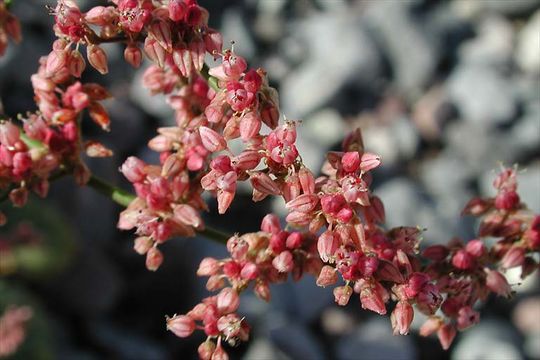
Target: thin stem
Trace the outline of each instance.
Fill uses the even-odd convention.
[[[115,202],[120,205],[127,207],[136,197],[136,196],[107,182],[104,180],[93,175],[92,175],[86,185],[91,187],[102,194],[108,197]]]
[[[220,89],[218,85],[218,80],[214,77],[209,74],[209,68],[207,64],[205,63],[200,73],[207,81],[208,85],[214,90],[217,92],[221,90]]]
[[[119,188],[96,176],[92,175],[87,185],[109,198],[118,204],[127,207],[136,197],[134,194]],[[206,227],[204,230],[198,231],[198,234],[219,243],[225,244],[230,237],[230,235],[210,227]]]

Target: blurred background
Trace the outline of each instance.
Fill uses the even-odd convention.
[[[374,172],[374,191],[386,204],[388,226],[417,225],[427,228],[424,245],[444,243],[455,235],[467,240],[474,238],[475,222],[457,215],[471,195],[492,195],[491,182],[500,164],[520,163],[519,194],[537,214],[540,210],[540,0],[348,0],[268,0],[200,1],[210,12],[210,25],[223,31],[225,42],[236,41],[235,50],[253,66],[266,68],[272,85],[280,90],[281,110],[289,119],[301,119],[299,145],[304,161],[313,169],[320,169],[325,151],[337,147],[347,131],[360,126],[368,150],[382,155],[383,166]],[[15,211],[3,206],[10,224],[0,229],[0,314],[6,314],[8,305],[28,306],[32,310],[24,341],[14,359],[194,359],[201,338],[179,339],[165,329],[164,316],[185,312],[208,294],[195,273],[199,261],[206,256],[224,256],[224,248],[203,238],[175,239],[164,245],[165,263],[155,274],[144,269],[144,258],[132,251],[133,234],[118,231],[115,226],[120,207],[90,189],[76,187],[70,178],[54,183],[45,202],[34,198],[26,208]],[[251,340],[230,352],[232,359],[338,359],[540,359],[540,288],[537,274],[521,285],[512,301],[491,298],[481,309],[481,324],[459,335],[449,352],[442,351],[436,338],[392,335],[389,319],[361,311],[358,298],[343,309],[334,305],[330,289],[317,288],[312,277],[274,287],[270,304],[263,303],[250,294],[243,295],[241,311],[253,327]],[[87,159],[93,172],[129,190],[117,168],[129,154],[156,162],[156,156],[145,147],[157,127],[173,123],[172,113],[161,96],[150,97],[140,83],[144,69],[134,70],[124,64],[120,47],[107,46],[110,72],[103,78],[90,71],[84,80],[100,82],[110,88],[115,98],[106,104],[112,119],[112,133],[104,134],[90,124],[84,133],[98,139],[116,151],[113,159]],[[6,113],[12,116],[34,109],[29,76],[36,71],[38,58],[51,50],[53,18],[47,15],[45,0],[15,0],[12,10],[22,21],[24,41],[0,59],[0,94]],[[215,200],[209,200],[212,208],[207,223],[230,232],[256,231],[264,214],[272,210],[283,214],[282,203],[269,201],[252,206],[248,187],[243,188],[226,216],[216,217]],[[106,1],[77,0],[83,10]],[[509,273],[510,283],[520,283],[519,274]],[[417,315],[412,327],[417,330],[424,320]]]

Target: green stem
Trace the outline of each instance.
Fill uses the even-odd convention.
[[[86,185],[91,187],[102,194],[108,197],[115,202],[122,206],[127,207],[136,197],[136,196],[109,183],[104,180],[92,175]]]
[[[121,189],[96,176],[92,175],[86,186],[91,187],[102,194],[106,196],[118,204],[127,207],[136,197],[135,195],[127,191]],[[206,227],[204,230],[198,231],[198,234],[219,243],[225,244],[230,237],[231,236],[211,227]]]
[[[207,81],[208,85],[217,92],[221,90],[218,85],[218,79],[214,77],[209,74],[209,68],[207,64],[204,64],[202,69],[200,73]]]

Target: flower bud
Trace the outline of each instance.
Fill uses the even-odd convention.
[[[200,360],[211,360],[211,359],[216,347],[214,342],[207,340],[199,345],[198,349],[198,353]]]
[[[219,272],[220,266],[218,260],[215,259],[210,257],[205,257],[201,262],[198,268],[197,273],[198,276],[209,276],[217,274]]]
[[[261,225],[261,230],[268,233],[275,234],[279,232],[281,227],[280,226],[280,222],[278,217],[274,214],[267,214],[263,219]]]
[[[350,173],[355,172],[360,166],[360,154],[356,151],[352,152],[346,152],[343,156],[341,160],[342,167],[345,172]]]
[[[316,282],[317,286],[324,287],[331,285],[332,285],[337,282],[338,278],[337,272],[335,268],[331,266],[327,265],[323,266],[320,272]]]
[[[501,268],[507,269],[515,267],[520,266],[524,263],[525,259],[525,251],[522,247],[512,246],[505,254],[501,260]]]
[[[229,356],[228,355],[225,351],[221,345],[221,343],[218,339],[218,343],[216,348],[213,354],[212,355],[211,360],[229,360]],[[193,6],[189,7],[192,8]]]
[[[432,317],[428,318],[424,323],[421,327],[420,326],[419,333],[420,335],[426,337],[436,332],[440,328],[442,324],[440,318],[436,317]]]
[[[465,247],[465,251],[471,255],[476,258],[482,257],[486,252],[486,248],[484,245],[482,240],[478,239],[475,239],[468,242]]]
[[[193,319],[188,316],[184,315],[176,315],[171,318],[167,318],[166,323],[167,321],[167,330],[171,331],[177,336],[182,338],[187,337],[191,335],[195,329],[195,323]]]
[[[251,174],[250,181],[254,189],[266,195],[272,194],[273,195],[280,195],[280,189],[268,174],[261,172],[256,172]]]
[[[431,260],[438,262],[443,260],[448,256],[449,252],[448,248],[446,246],[442,245],[434,245],[428,247],[422,252],[422,256]]]
[[[90,64],[99,72],[103,75],[108,73],[108,63],[107,56],[104,50],[100,47],[96,45],[88,45],[87,50],[87,58]]]
[[[379,156],[371,153],[365,153],[361,155],[360,169],[364,172],[366,172],[371,170],[379,166],[381,162],[381,160]]]
[[[486,286],[492,291],[502,296],[509,297],[511,293],[511,288],[506,279],[499,271],[486,269],[487,276],[486,279]]]
[[[464,250],[458,250],[454,255],[452,258],[452,263],[454,267],[461,270],[465,270],[469,269],[473,266],[474,262],[474,258],[468,253]]]
[[[318,195],[312,194],[303,194],[286,203],[286,208],[291,211],[298,211],[302,212],[307,213],[315,209],[315,208],[319,203],[319,199]]]
[[[317,243],[317,247],[320,257],[323,262],[333,262],[333,258],[336,251],[340,245],[340,240],[338,235],[331,231],[329,229],[319,236]]]
[[[293,254],[289,251],[283,251],[277,256],[273,259],[272,264],[276,270],[277,269],[279,273],[286,273],[292,271],[294,267]]]
[[[240,301],[237,291],[229,287],[225,287],[227,288],[222,289],[220,293],[217,296],[217,307],[220,312],[224,314],[228,314],[233,312],[237,310],[239,305]]]
[[[134,242],[134,249],[138,254],[143,255],[147,253],[152,247],[153,246],[153,242],[151,238],[146,236],[143,236],[136,238]]]
[[[444,350],[448,350],[448,349],[452,343],[456,335],[456,331],[455,327],[451,324],[448,323],[443,325],[438,329],[437,334],[439,340]]]
[[[132,67],[137,68],[139,67],[142,61],[142,54],[141,50],[137,46],[133,44],[129,44],[124,51],[124,57],[125,61],[131,65]]]
[[[495,198],[495,208],[502,210],[511,210],[517,207],[520,202],[520,198],[516,191],[509,190],[504,190],[499,192]]]
[[[342,286],[336,287],[333,291],[334,296],[335,298],[335,302],[340,306],[346,306],[348,303],[353,292],[353,289],[349,286],[345,285],[347,286]]]
[[[84,59],[80,52],[76,50],[75,50],[71,52],[71,55],[69,59],[69,68],[70,74],[76,77],[81,77],[82,74],[86,66],[85,60]]]
[[[126,160],[121,166],[120,170],[125,177],[132,183],[141,182],[147,177],[144,171],[146,165],[143,161],[133,156],[129,156]]]
[[[163,255],[161,251],[155,247],[152,247],[152,248],[148,250],[146,258],[146,266],[148,270],[152,271],[156,271],[161,265],[163,261]]]
[[[301,233],[299,232],[293,232],[287,237],[286,242],[286,247],[290,249],[295,249],[301,247],[301,246],[303,242],[303,237]]]
[[[53,50],[47,57],[46,68],[45,73],[47,77],[51,77],[58,73],[62,69],[66,67],[68,60],[68,56],[67,51],[63,50]]]
[[[399,301],[391,315],[391,321],[394,335],[401,334],[399,335],[404,335],[408,334],[410,326],[412,322],[414,316],[414,312],[413,308],[409,302],[405,301]]]
[[[259,273],[259,272],[258,268],[256,264],[252,262],[247,262],[242,268],[240,275],[243,279],[250,280],[254,280],[258,277]]]
[[[179,204],[174,209],[174,220],[189,226],[193,226],[195,228],[199,228],[203,226],[203,221],[198,211],[191,206],[187,204]]]
[[[240,135],[241,139],[245,142],[249,140],[259,133],[262,123],[258,116],[255,112],[251,111],[246,114],[241,118],[240,123]]]
[[[200,135],[203,146],[210,152],[217,152],[227,148],[227,144],[224,138],[220,134],[213,130],[204,126],[200,126],[199,131]]]

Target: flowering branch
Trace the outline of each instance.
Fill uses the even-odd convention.
[[[270,86],[264,69],[249,69],[245,60],[231,49],[223,49],[222,35],[208,26],[208,12],[192,0],[149,1],[113,0],[111,6],[97,6],[84,13],[71,0],[60,0],[54,10],[57,39],[49,56],[41,58],[39,71],[31,77],[39,111],[22,118],[23,130],[10,122],[0,123],[0,188],[8,188],[10,201],[17,206],[24,205],[29,189],[45,197],[51,177],[60,169],[70,169],[79,184],[91,186],[126,208],[119,216],[118,229],[135,231],[134,251],[146,256],[146,267],[155,272],[165,260],[159,246],[175,236],[193,236],[198,233],[226,242],[229,257],[222,259],[204,258],[196,274],[208,277],[207,290],[221,292],[204,299],[187,314],[167,318],[167,327],[179,337],[190,336],[195,329],[203,329],[208,339],[199,346],[200,359],[228,359],[222,343],[234,344],[249,338],[249,325],[237,312],[240,293],[250,288],[263,300],[270,300],[270,284],[285,281],[290,274],[295,281],[307,273],[316,276],[319,287],[342,283],[333,290],[337,305],[346,305],[353,294],[358,294],[362,308],[384,315],[393,306],[390,318],[394,334],[407,334],[416,310],[431,316],[421,330],[422,336],[436,332],[443,347],[448,348],[457,333],[476,323],[480,316],[472,306],[492,293],[509,297],[511,289],[503,274],[507,268],[520,267],[524,278],[539,266],[535,259],[540,249],[540,216],[531,213],[517,195],[516,169],[504,169],[494,183],[498,194],[493,198],[471,200],[463,213],[481,218],[478,237],[469,241],[453,240],[446,246],[437,246],[418,251],[422,230],[414,227],[384,228],[385,214],[383,202],[371,192],[371,172],[382,163],[378,155],[366,152],[359,129],[346,137],[341,150],[328,152],[320,177],[306,167],[296,146],[298,122],[280,119],[278,92]],[[98,45],[104,42],[123,43],[125,62],[139,68],[144,54],[153,63],[144,71],[143,84],[152,94],[164,94],[175,115],[175,126],[159,128],[147,145],[159,154],[159,164],[149,164],[131,155],[123,164],[120,171],[134,186],[136,197],[91,175],[80,157],[81,150],[94,157],[109,157],[113,152],[94,140],[83,141],[77,120],[84,111],[105,131],[110,131],[110,119],[100,102],[111,95],[98,84],[83,84],[78,80],[87,65],[78,48],[85,46],[88,63],[101,74],[108,73],[107,53]],[[200,213],[208,208],[202,196],[206,191],[217,198],[218,213],[225,214],[235,197],[238,182],[250,181],[254,203],[272,195],[282,198],[288,211],[285,229],[275,214],[266,215],[258,232],[229,237],[206,227]],[[209,69],[204,62],[207,53],[221,62]],[[229,142],[238,138],[243,150],[234,153]],[[498,239],[490,249],[483,241],[484,236]],[[38,141],[43,147],[33,146],[32,141]]]

